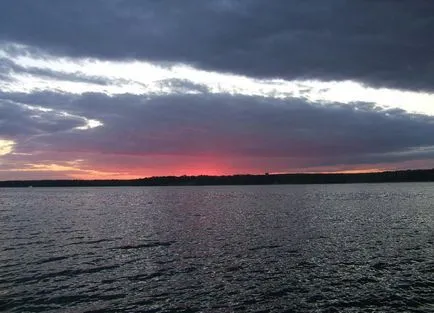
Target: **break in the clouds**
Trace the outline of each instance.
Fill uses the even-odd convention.
[[[52,0],[30,1],[0,1],[0,178],[123,178],[158,175],[375,170],[434,166],[434,69],[431,30],[434,26],[434,4],[424,0],[400,1],[285,0],[155,1],[66,1]]]

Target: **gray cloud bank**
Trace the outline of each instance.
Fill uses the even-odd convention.
[[[355,80],[374,86],[382,86],[416,90],[433,90],[434,74],[432,29],[434,29],[434,2],[423,0],[374,0],[275,0],[271,1],[253,0],[188,0],[184,1],[120,0],[81,0],[69,1],[47,0],[2,0],[0,4],[0,41],[24,44],[56,54],[107,59],[140,59],[161,62],[184,62],[201,68],[238,73],[258,77],[277,77],[289,79]]]
[[[12,139],[21,138],[16,151],[23,153],[37,151],[56,153],[83,153],[146,156],[214,156],[222,158],[253,157],[268,159],[270,163],[275,158],[289,158],[297,161],[300,166],[315,166],[395,162],[433,157],[434,137],[434,118],[421,115],[412,115],[400,110],[380,110],[369,104],[361,103],[350,105],[333,104],[327,105],[312,104],[296,98],[284,100],[256,97],[200,94],[196,95],[178,95],[147,97],[129,95],[109,96],[102,94],[85,94],[80,96],[45,92],[37,94],[0,94],[0,111],[6,122],[0,123],[0,134]],[[34,112],[24,109],[17,104],[5,115],[6,103],[31,103],[36,106],[51,108],[56,111],[45,113],[35,119],[31,117]],[[104,126],[85,131],[75,129],[84,122],[76,118],[60,116],[58,111],[102,121]]]

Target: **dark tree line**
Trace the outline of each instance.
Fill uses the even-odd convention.
[[[281,184],[322,184],[345,183],[369,183],[392,182],[430,182],[434,181],[434,168],[427,170],[416,170],[394,171],[375,173],[347,174],[287,174],[243,175],[219,176],[170,176],[154,177],[130,180],[44,180],[22,181],[0,181],[0,187],[92,187],[115,186],[185,186],[189,185],[193,186],[210,185],[258,185]]]

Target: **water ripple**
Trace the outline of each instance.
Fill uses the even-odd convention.
[[[289,312],[434,312],[434,213],[432,206],[434,184],[373,184],[365,185],[271,186],[144,188],[8,189],[1,192],[9,201],[0,211],[0,311],[13,312]]]

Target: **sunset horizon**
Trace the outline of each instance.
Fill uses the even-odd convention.
[[[434,0],[0,0],[0,230],[0,312],[182,312],[224,313],[229,312],[410,312],[433,313],[434,155]]]
[[[429,42],[422,39],[430,33],[420,26],[425,17],[424,5],[373,4],[369,15],[358,16],[358,4],[338,3],[328,6],[291,5],[221,0],[192,5],[139,3],[122,1],[94,2],[79,1],[73,4],[24,1],[22,6],[1,2],[1,14],[20,14],[23,24],[10,22],[4,15],[0,27],[0,180],[21,179],[120,179],[168,175],[211,175],[276,172],[351,172],[427,168],[434,167],[434,81],[430,71]],[[387,13],[390,7],[401,20],[408,22],[409,28],[404,30]],[[369,21],[384,19],[385,26],[372,27]],[[198,39],[191,38],[191,29],[198,30]],[[342,28],[338,19],[344,19],[347,27]],[[305,16],[310,23],[305,24],[299,16]],[[106,19],[114,22],[105,26]]]
[[[212,177],[220,177],[251,176],[264,176],[299,175],[324,175],[324,176],[337,174],[346,175],[375,174],[401,172],[405,172],[432,171],[434,168],[380,168],[358,169],[347,170],[343,169],[327,170],[323,170],[319,169],[315,171],[309,171],[297,170],[285,172],[270,172],[252,171],[248,172],[222,171],[214,169],[207,171],[194,171],[189,173],[181,171],[156,173],[150,175],[109,173],[100,174],[99,171],[93,174],[64,174],[63,169],[61,175],[57,176],[53,175],[45,178],[40,178],[39,176],[31,177],[26,176],[22,179],[18,178],[5,179],[1,179],[0,182],[15,181],[21,181],[68,180],[76,180],[89,181],[94,180],[109,181],[113,180],[124,181],[146,179],[154,178],[171,177],[177,178],[182,177],[199,177],[203,176]],[[51,170],[51,173],[58,171],[56,170]],[[34,172],[39,172],[35,168]]]

